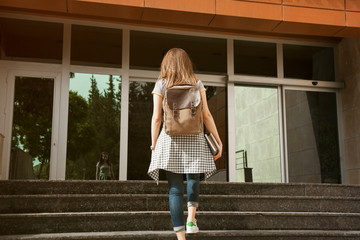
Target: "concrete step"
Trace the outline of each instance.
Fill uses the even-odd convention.
[[[26,194],[30,195],[37,194],[141,194],[162,194],[167,193],[167,183],[163,181],[156,185],[154,181],[75,181],[50,181],[28,180],[4,180],[0,182],[0,195],[19,195]],[[293,183],[238,183],[208,182],[201,182],[201,194],[230,195],[266,195],[289,196],[331,196],[360,197],[360,186],[356,185],[317,184]]]
[[[168,211],[147,211],[143,212],[92,212],[70,213],[48,213],[26,214],[0,214],[0,235],[48,233],[81,232],[126,231],[162,231],[172,229],[170,214]],[[203,230],[278,230],[327,230],[350,231],[360,231],[360,213],[338,213],[300,212],[202,212],[198,211],[197,216],[199,227]]]
[[[155,211],[168,210],[168,194],[56,194],[51,195],[0,195],[0,213],[33,213],[80,212],[90,212],[133,211]],[[355,213],[360,213],[360,198],[349,197],[309,196],[276,196],[254,195],[200,195],[200,206],[199,210],[204,211],[256,211],[307,212],[332,212]],[[186,204],[186,200],[184,196],[184,204]]]
[[[360,240],[360,231],[321,231],[288,230],[284,231],[274,230],[233,230],[221,231],[201,230],[198,234],[187,235],[187,239],[209,239],[214,240],[216,239],[223,240],[283,240]],[[37,234],[27,235],[0,236],[2,240],[48,240],[50,239],[55,240],[82,240],[86,239],[93,240],[127,239],[146,240],[176,240],[175,232],[171,231],[117,231],[115,232],[94,232],[72,233]]]

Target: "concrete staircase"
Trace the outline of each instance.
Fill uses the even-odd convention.
[[[0,181],[0,240],[17,239],[37,240],[48,239],[175,239],[168,207],[167,183],[162,181],[158,186],[152,181]],[[315,184],[272,184],[201,182],[200,206],[197,218],[201,232],[194,235],[188,235],[186,239],[201,239],[282,240],[300,240],[304,239],[319,240],[350,240],[360,239],[360,186]]]

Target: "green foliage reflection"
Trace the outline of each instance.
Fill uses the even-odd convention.
[[[153,108],[153,99],[151,93],[155,84],[147,82],[131,82],[129,88],[129,120],[128,143],[128,179],[133,180],[145,180],[150,178],[147,173],[151,157],[151,152],[149,148],[151,144],[151,120]]]
[[[12,138],[12,154],[10,168],[10,178],[15,179],[31,178],[42,179],[49,179],[49,173],[50,152],[51,144],[52,122],[53,97],[54,81],[53,79],[23,77],[15,77],[15,84],[14,105]]]
[[[90,79],[91,83],[88,98],[86,99],[74,91],[70,91],[69,96],[69,111],[68,134],[67,152],[66,179],[95,179],[95,168],[100,156],[101,152],[105,151],[109,153],[110,158],[116,178],[118,173],[119,165],[120,133],[120,128],[121,78],[110,75],[107,84],[107,88],[102,92],[99,91],[96,78],[92,75]],[[76,82],[76,79],[71,80]]]

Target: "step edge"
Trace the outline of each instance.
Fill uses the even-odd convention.
[[[54,198],[82,198],[86,199],[91,198],[107,198],[114,197],[112,198],[133,197],[156,198],[168,198],[169,195],[167,194],[36,194],[14,195],[0,195],[0,200],[3,199],[36,199],[47,198],[45,199]],[[208,199],[212,198],[235,199],[283,199],[306,200],[313,200],[311,199],[320,200],[343,200],[360,201],[360,197],[352,197],[330,196],[310,196],[312,195],[304,196],[298,196],[276,195],[220,195],[200,194],[198,197]],[[184,198],[188,195],[184,194]]]
[[[360,231],[352,231],[330,230],[203,230],[196,235],[201,236],[260,236],[266,236],[270,237],[283,236],[294,236],[313,237],[317,236],[332,237],[345,237],[360,236]],[[11,235],[4,235],[0,237],[4,240],[17,239],[23,239],[50,238],[61,237],[61,239],[65,239],[75,237],[86,237],[91,240],[90,234],[93,238],[104,237],[120,237],[143,236],[150,236],[148,237],[157,236],[165,237],[168,236],[174,236],[176,232],[170,231],[115,231],[113,232],[85,232],[63,233],[49,233],[33,234]]]
[[[207,181],[201,181],[201,184],[206,185],[250,185],[254,186],[259,185],[265,185],[270,186],[274,185],[281,186],[310,186],[331,187],[352,187],[360,189],[360,185],[354,184],[342,184],[320,183],[269,183],[247,182],[229,182]],[[24,180],[20,179],[16,180],[0,180],[0,184],[8,184],[12,182],[17,183],[33,183],[31,184],[38,183],[46,184],[55,183],[88,183],[101,185],[99,184],[105,184],[101,181],[97,180],[34,180],[28,179],[30,180]],[[156,182],[152,180],[107,180],[106,184],[140,184],[140,183],[147,184],[156,185]],[[167,181],[159,181],[159,185],[167,185]]]
[[[41,218],[72,217],[98,217],[102,216],[104,217],[111,216],[142,215],[168,215],[171,213],[168,211],[128,211],[130,212],[122,211],[111,212],[77,212],[43,213],[17,213],[11,214],[8,213],[4,214],[0,214],[0,218],[31,218],[29,217],[37,218]],[[273,216],[282,216],[315,217],[360,217],[360,213],[353,213],[331,212],[279,212],[271,211],[273,212],[253,211],[197,211],[197,215],[225,215],[232,216],[236,215],[239,216],[250,215]],[[187,214],[186,210],[184,214]]]

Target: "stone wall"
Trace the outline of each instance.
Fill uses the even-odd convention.
[[[345,87],[341,92],[344,138],[344,142],[345,158],[342,165],[343,181],[344,184],[360,184],[360,39],[343,39],[339,44],[336,51],[337,81],[342,81],[345,83]]]

